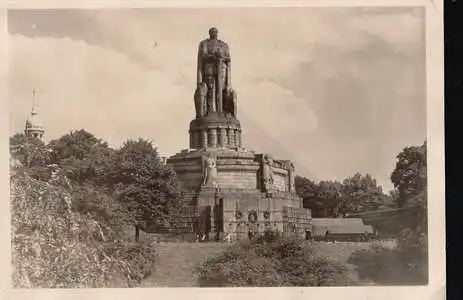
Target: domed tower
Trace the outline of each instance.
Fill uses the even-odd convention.
[[[38,139],[43,140],[44,132],[45,132],[42,121],[39,116],[35,109],[35,89],[33,92],[33,102],[32,109],[30,115],[26,121],[25,126],[25,134],[26,136],[38,138]]]

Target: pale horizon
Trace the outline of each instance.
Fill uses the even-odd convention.
[[[426,138],[426,74],[423,8],[310,8],[284,9],[280,8],[206,9],[43,10],[8,10],[10,46],[9,99],[10,103],[10,134],[22,132],[32,104],[32,89],[37,88],[37,109],[44,122],[46,139],[52,140],[75,129],[85,129],[116,147],[126,140],[140,137],[152,140],[164,157],[188,148],[188,124],[194,116],[193,96],[195,85],[197,45],[207,34],[209,27],[216,26],[219,31],[219,38],[229,43],[232,57],[232,83],[238,95],[238,116],[243,128],[243,145],[246,149],[273,154],[277,159],[290,159],[296,164],[296,174],[315,180],[342,180],[357,173],[372,175],[386,192],[393,188],[389,176],[395,165],[395,157],[406,146],[421,145]]]

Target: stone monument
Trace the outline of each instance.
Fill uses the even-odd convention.
[[[216,240],[226,236],[236,239],[245,239],[270,229],[277,230],[286,234],[295,234],[303,237],[310,228],[311,217],[310,210],[302,208],[302,200],[296,195],[294,186],[295,168],[289,160],[276,160],[269,154],[260,154],[244,149],[241,142],[241,125],[237,117],[237,94],[231,84],[231,56],[228,44],[218,38],[218,30],[212,27],[209,31],[209,38],[200,42],[198,49],[196,89],[194,93],[195,117],[190,123],[189,130],[190,139],[189,148],[167,159],[166,163],[173,168],[184,189],[185,215],[183,219],[196,223],[176,227],[191,228],[195,236],[205,234],[209,239]]]

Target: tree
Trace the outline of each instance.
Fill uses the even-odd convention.
[[[107,142],[97,138],[92,134],[84,130],[77,130],[65,135],[58,139],[50,142],[49,147],[51,150],[51,159],[53,163],[59,165],[65,172],[70,179],[80,184],[87,182],[95,183],[99,185],[105,184],[105,175],[111,167],[114,151],[108,146]]]
[[[323,204],[324,211],[323,212],[324,217],[338,217],[342,216],[343,199],[342,196],[342,183],[335,181],[320,181],[319,184],[318,194],[318,198]]]
[[[179,185],[174,171],[161,162],[156,148],[154,148],[151,142],[141,139],[135,141],[129,139],[117,152],[114,159],[113,168],[109,170],[106,181],[110,182],[115,189],[118,201],[121,203],[135,228],[135,239],[138,241],[140,229],[147,231],[150,227],[164,228],[168,226],[168,216],[174,212],[181,205],[178,200],[179,194]]]
[[[304,177],[296,176],[295,179],[295,184],[296,192],[303,200],[303,207],[311,210],[313,216],[317,216],[323,214],[324,208],[324,204],[320,200],[318,196],[318,185],[313,181]]]
[[[398,248],[402,251],[404,259],[407,263],[410,269],[414,270],[420,277],[427,278],[428,274],[428,248],[427,189],[427,169],[426,156],[427,152],[426,141],[420,146],[407,147],[397,155],[396,167],[391,175],[391,180],[398,191],[398,207],[408,207],[409,211],[413,208],[413,214],[407,216],[407,220],[408,227],[401,232],[398,241]]]
[[[427,163],[426,156],[427,154],[426,141],[420,146],[413,146],[404,148],[397,156],[397,160],[395,168],[390,177],[392,182],[399,193],[398,202],[398,207],[402,207],[408,204],[413,204],[410,200],[427,188]]]
[[[341,214],[340,208],[342,205],[342,196],[341,192],[342,188],[342,183],[335,181],[322,181],[317,184],[313,181],[304,177],[296,176],[295,181],[296,192],[303,200],[303,207],[311,210],[313,217],[323,218],[324,217],[337,217]]]
[[[343,207],[342,206],[343,213],[347,213],[352,214],[384,209],[390,207],[390,198],[382,192],[382,186],[378,186],[376,180],[371,175],[367,174],[363,177],[360,173],[356,173],[355,175],[344,180],[342,189]]]
[[[28,171],[29,175],[36,179],[45,180],[49,178],[50,174],[50,169],[47,167],[50,163],[50,155],[49,150],[41,140],[37,138],[27,136],[19,132],[10,138],[10,158],[13,162],[12,166],[15,168],[20,168]]]
[[[388,194],[389,200],[390,198],[391,206],[395,205],[396,207],[398,202],[399,197],[399,193],[398,189],[394,188],[395,189],[390,190]]]

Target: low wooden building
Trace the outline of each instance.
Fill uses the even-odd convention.
[[[314,218],[312,221],[312,235],[313,239],[317,240],[332,241],[365,241],[375,234],[374,233],[372,226],[368,226],[364,225],[362,219],[358,218],[352,218],[348,219],[342,218]]]

